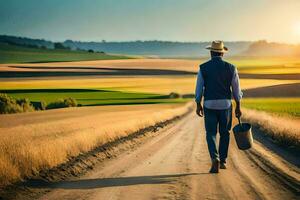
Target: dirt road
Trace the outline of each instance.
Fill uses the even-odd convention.
[[[231,136],[230,156],[228,160],[228,170],[223,170],[218,174],[209,174],[210,160],[208,154],[203,125],[203,120],[197,117],[192,113],[180,120],[160,130],[158,135],[147,140],[147,142],[131,151],[124,152],[121,156],[109,160],[100,164],[82,178],[71,181],[66,181],[44,185],[51,191],[40,199],[95,199],[112,200],[116,199],[129,200],[156,199],[257,199],[297,199],[297,194],[293,193],[279,181],[273,177],[277,174],[272,174],[272,169],[263,166],[260,160],[253,155],[238,150],[233,137]],[[299,178],[299,172],[292,171],[295,177]]]

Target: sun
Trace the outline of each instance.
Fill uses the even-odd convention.
[[[300,36],[300,23],[298,23],[294,25],[294,34],[298,36]]]

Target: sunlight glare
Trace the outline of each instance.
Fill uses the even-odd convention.
[[[300,36],[300,22],[296,24],[295,23],[294,29],[294,33],[299,36]]]

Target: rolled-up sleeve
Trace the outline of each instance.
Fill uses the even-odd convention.
[[[239,77],[237,69],[235,68],[232,80],[232,85],[231,83],[232,87],[233,96],[235,100],[236,101],[240,101],[242,98],[243,94],[241,90],[240,85]]]
[[[199,70],[197,78],[195,93],[195,101],[198,103],[200,103],[203,95],[204,85],[204,80],[200,70]]]

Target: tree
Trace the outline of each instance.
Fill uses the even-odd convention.
[[[39,47],[41,48],[39,49],[47,49],[47,47],[43,45]]]
[[[69,47],[65,47],[62,43],[56,42],[58,43],[54,43],[54,48],[57,49],[65,49],[70,50],[70,48]]]

